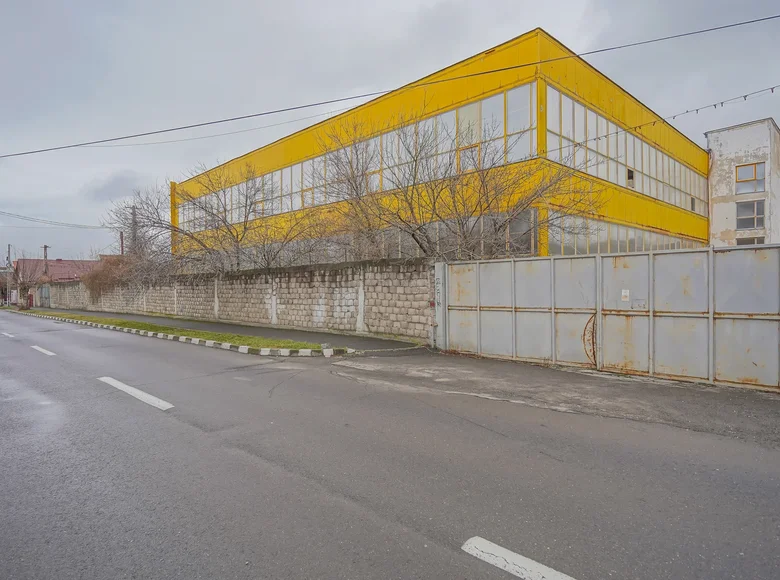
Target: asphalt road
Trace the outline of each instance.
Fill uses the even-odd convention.
[[[0,399],[0,579],[447,578],[513,578],[499,567],[513,558],[496,549],[492,565],[460,549],[471,537],[480,537],[577,580],[628,579],[777,579],[780,575],[780,452],[768,445],[673,426],[561,412],[498,401],[355,380],[337,374],[331,360],[255,358],[232,353],[0,312]],[[143,401],[109,384],[113,379],[157,398]]]

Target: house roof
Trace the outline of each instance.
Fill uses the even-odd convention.
[[[35,271],[40,271],[43,278],[47,268],[49,273],[45,277],[52,282],[61,282],[78,280],[85,274],[94,268],[100,262],[92,260],[74,260],[52,259],[47,260],[48,264],[47,267],[43,259],[33,258],[22,258],[14,261],[14,267],[18,268],[23,261],[22,267],[27,267]]]

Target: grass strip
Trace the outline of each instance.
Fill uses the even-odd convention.
[[[206,331],[169,326],[130,320],[68,313],[55,311],[31,309],[26,312],[63,319],[78,320],[113,326],[143,330],[150,332],[170,334],[239,345],[260,348],[307,349],[320,349],[320,344],[283,339],[237,334]]]

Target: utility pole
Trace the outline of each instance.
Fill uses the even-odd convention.
[[[7,269],[6,274],[6,303],[10,308],[10,296],[11,288],[10,290],[11,278],[11,245],[10,242],[7,246],[7,254],[6,265]]]
[[[119,234],[120,242],[120,255],[124,255],[124,232],[120,230]]]
[[[48,259],[47,250],[51,247],[45,244],[43,245],[44,267],[44,275],[48,277]]]

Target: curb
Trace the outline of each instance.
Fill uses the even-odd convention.
[[[335,355],[355,354],[357,350],[349,348],[303,349],[278,349],[253,347],[197,338],[193,338],[182,335],[177,335],[102,324],[87,321],[64,318],[10,310],[13,313],[45,319],[112,330],[137,335],[161,339],[194,345],[233,351],[242,354],[261,356],[304,357],[322,356],[329,358]]]

